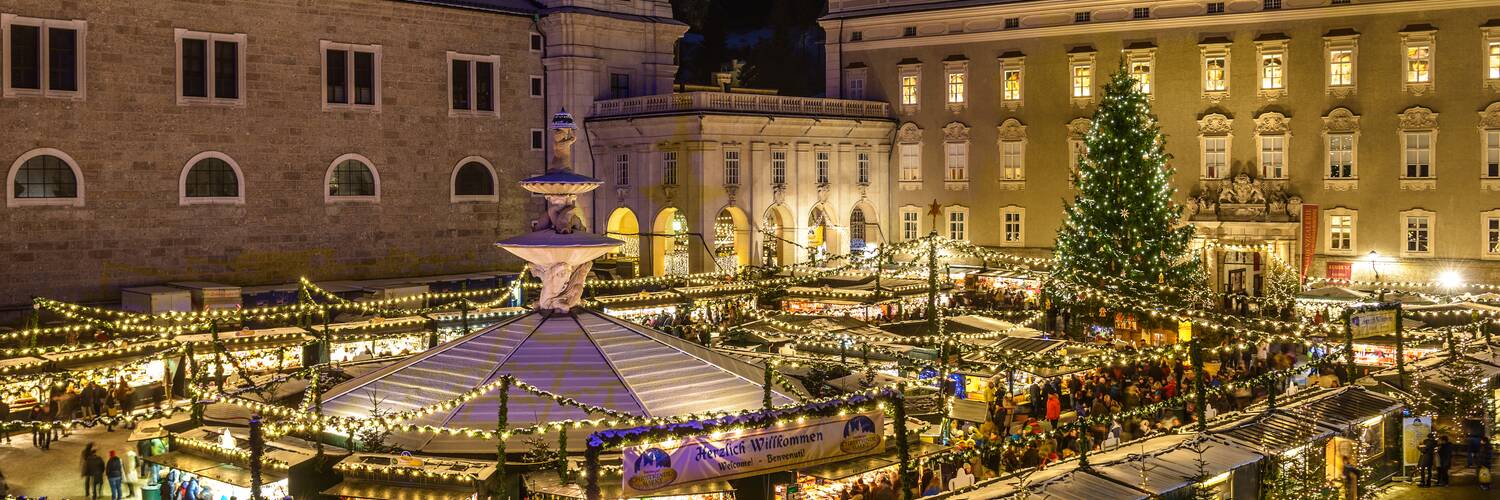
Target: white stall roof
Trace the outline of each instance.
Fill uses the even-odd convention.
[[[1141,446],[1126,446],[1117,451],[1091,458],[1095,473],[1124,484],[1128,484],[1156,495],[1178,490],[1194,483],[1199,474],[1198,464],[1199,454],[1189,447],[1195,446],[1203,450],[1204,473],[1213,476],[1262,460],[1261,455],[1216,441],[1204,439],[1192,444],[1193,438],[1187,435],[1177,435],[1145,441],[1142,455]],[[1143,482],[1141,471],[1142,467],[1148,470]]]

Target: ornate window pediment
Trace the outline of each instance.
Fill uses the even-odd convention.
[[[1026,127],[1018,120],[1014,118],[1008,118],[997,128],[999,140],[1026,140]]]
[[[912,122],[906,122],[897,130],[897,143],[920,143],[922,140],[922,130],[919,126]]]
[[[1255,121],[1257,134],[1265,135],[1280,134],[1285,134],[1289,132],[1289,119],[1281,113],[1272,112],[1268,112],[1256,117]]]
[[[1431,109],[1419,106],[1413,106],[1398,115],[1399,123],[1399,127],[1406,130],[1419,129],[1432,129],[1437,128],[1438,113],[1433,112]]]
[[[960,122],[954,121],[943,127],[944,138],[945,142],[961,142],[969,140],[970,132],[970,127]]]
[[[1071,121],[1066,125],[1068,133],[1068,138],[1072,140],[1081,140],[1085,138],[1092,126],[1092,122],[1091,118],[1080,117]]]
[[[1229,135],[1232,130],[1232,119],[1223,114],[1213,113],[1205,116],[1198,121],[1200,134],[1205,135]]]

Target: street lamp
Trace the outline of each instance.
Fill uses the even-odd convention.
[[[1366,256],[1366,260],[1368,260],[1371,266],[1372,272],[1375,277],[1375,281],[1376,289],[1379,301],[1383,302],[1385,292],[1379,273],[1377,264],[1380,256],[1376,250],[1371,250]]]

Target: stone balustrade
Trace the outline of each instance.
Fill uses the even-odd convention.
[[[633,115],[644,115],[691,111],[710,111],[755,113],[775,115],[796,115],[863,118],[890,118],[889,103],[872,101],[715,92],[685,92],[596,101],[591,107],[589,117],[594,118]]]

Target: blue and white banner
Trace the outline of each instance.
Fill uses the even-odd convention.
[[[699,482],[723,480],[753,475],[770,470],[788,470],[812,464],[876,453],[884,451],[883,411],[874,411],[831,417],[800,423],[789,423],[768,428],[714,436],[696,436],[682,441],[627,447],[623,449],[623,483],[625,494],[640,495]]]

